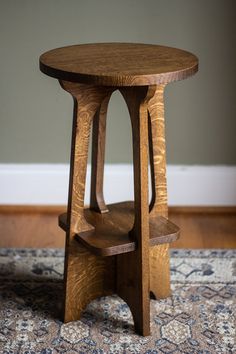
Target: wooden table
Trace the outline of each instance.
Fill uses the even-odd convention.
[[[59,217],[59,224],[66,232],[65,282],[64,301],[64,322],[80,319],[82,311],[92,299],[105,295],[116,293],[128,304],[133,316],[136,332],[147,336],[150,332],[150,295],[156,299],[170,296],[169,252],[169,243],[177,239],[179,234],[179,228],[168,220],[167,190],[166,183],[166,159],[164,105],[163,95],[165,86],[170,82],[187,78],[198,71],[198,60],[193,54],[179,49],[155,45],[120,43],[102,43],[70,46],[51,50],[40,56],[40,68],[42,72],[59,80],[61,86],[73,96],[74,104],[74,111],[70,171],[69,196],[67,213]],[[133,142],[134,188],[134,202],[124,202],[106,206],[103,195],[103,180],[105,145],[106,115],[109,100],[114,90],[119,90],[127,104],[131,119]],[[88,149],[91,126],[92,126],[92,163],[90,208],[84,209],[84,198]],[[150,206],[148,200],[148,160],[150,163],[152,194]]]

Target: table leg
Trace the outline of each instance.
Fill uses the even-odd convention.
[[[68,229],[66,237],[66,247],[64,281],[65,286],[64,293],[64,321],[67,322],[79,319],[82,311],[91,300],[100,296],[114,292],[114,282],[115,274],[113,257],[104,258],[95,256],[74,239],[75,234],[93,229],[93,226],[88,223],[84,216],[84,198],[87,163],[89,139],[91,126],[92,121],[96,112],[105,98],[109,93],[109,89],[86,85],[62,81],[61,86],[73,96],[74,102],[74,112],[70,172],[69,194],[67,220]]]
[[[106,125],[106,121],[107,109],[111,93],[109,93],[102,102],[102,103],[95,115],[93,122],[92,145],[92,150],[91,173],[91,183],[90,204],[90,208],[101,213],[109,212],[106,205],[104,200],[103,189],[104,166],[105,156],[105,145]]]
[[[136,332],[144,336],[150,334],[150,302],[149,295],[150,291],[149,284],[149,226],[148,203],[148,123],[147,98],[150,93],[147,87],[134,88],[122,88],[120,90],[127,104],[131,118],[133,142],[134,185],[134,195],[135,217],[134,225],[131,231],[130,236],[135,239],[137,246],[135,251],[125,254],[117,256],[117,293],[126,301],[130,308],[133,316]]]
[[[150,151],[149,149],[152,186],[152,197],[150,205],[150,218],[160,216],[168,217],[167,191],[166,174],[166,155],[165,132],[164,107],[164,91],[165,85],[157,85],[155,91],[155,93],[148,103],[149,121],[149,143]],[[155,246],[150,249],[150,286],[152,295],[156,298],[167,298],[170,294],[170,277],[169,254],[169,244],[164,244],[162,245]]]

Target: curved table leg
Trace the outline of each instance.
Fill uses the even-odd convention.
[[[87,85],[62,81],[61,86],[73,96],[74,102],[74,113],[73,124],[70,172],[69,194],[67,219],[68,230],[66,236],[66,254],[65,258],[64,283],[65,287],[64,292],[64,321],[67,322],[74,320],[79,319],[81,312],[92,299],[113,292],[114,284],[114,257],[103,258],[93,255],[74,239],[74,235],[80,232],[91,230],[94,227],[88,223],[84,216],[84,196],[87,165],[88,149],[91,124],[95,114],[104,99],[110,92],[109,88],[103,88]]]
[[[166,170],[166,156],[165,133],[164,106],[164,91],[165,85],[158,85],[156,87],[154,96],[150,100],[148,105],[149,119],[149,148],[152,188],[152,197],[150,205],[150,218],[160,216],[168,217],[167,193]],[[162,245],[155,246],[150,249],[150,286],[152,295],[156,298],[164,298],[170,296],[171,291],[170,288],[170,277],[169,254],[169,244],[164,244]]]
[[[149,226],[148,203],[148,122],[147,101],[152,93],[152,89],[145,87],[127,87],[120,90],[127,104],[129,111],[132,125],[133,147],[134,183],[134,199],[135,215],[134,226],[129,235],[136,240],[137,249],[133,252],[117,256],[117,292],[128,304],[132,312],[136,331],[142,335],[150,335],[150,302],[149,295],[150,291],[149,282]]]
[[[91,182],[90,205],[90,209],[94,210],[101,213],[109,212],[104,200],[103,189],[104,165],[105,157],[105,145],[106,125],[106,121],[107,109],[111,93],[109,93],[102,102],[102,103],[95,115],[93,122],[92,145],[92,150],[91,173]]]

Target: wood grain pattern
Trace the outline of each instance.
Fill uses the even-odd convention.
[[[164,297],[170,295],[168,244],[150,247],[150,243],[159,240],[170,242],[172,235],[170,230],[175,230],[175,238],[179,230],[167,221],[168,212],[167,205],[164,117],[164,106],[163,97],[164,85],[172,81],[184,79],[194,74],[198,68],[198,60],[193,54],[179,49],[155,45],[120,43],[78,45],[55,49],[45,53],[40,58],[40,68],[42,72],[60,80],[61,86],[74,97],[74,112],[70,172],[69,195],[66,228],[65,292],[64,320],[68,321],[79,318],[82,310],[91,299],[111,291],[116,292],[127,302],[132,312],[136,331],[143,335],[150,335],[150,289],[153,297]],[[103,176],[105,145],[105,129],[107,105],[111,94],[115,89],[119,89],[127,104],[131,119],[133,143],[134,185],[134,203],[132,224],[124,232],[123,223],[130,219],[130,215],[123,217],[120,223],[115,219],[121,215],[115,211],[115,216],[104,214],[107,210],[103,195]],[[84,212],[84,197],[90,129],[93,119],[92,173],[91,196],[91,211]],[[152,181],[152,200],[149,208],[148,201],[148,152],[149,150]],[[94,210],[98,212],[99,217],[95,216]],[[75,236],[79,242],[76,246]],[[101,257],[97,255],[103,255],[111,257]],[[134,249],[129,250],[130,244]]]
[[[65,323],[68,322],[80,319],[81,313],[92,300],[98,297],[109,295],[115,292],[115,281],[116,277],[115,272],[115,261],[114,257],[107,257],[107,258],[95,256],[82,245],[75,240],[73,238],[67,247],[66,252],[67,256],[66,265],[65,283],[63,316]]]
[[[161,214],[166,217],[168,216],[167,197],[166,163],[166,154],[165,131],[164,104],[164,91],[165,85],[159,85],[155,87],[155,92],[152,98],[150,99],[148,107],[149,117],[149,132],[150,164],[152,187],[152,196],[150,206],[150,217],[154,217]]]
[[[86,175],[87,167],[88,149],[91,125],[96,112],[101,105],[105,97],[109,94],[110,90],[88,85],[78,84],[62,81],[61,83],[62,87],[72,95],[74,99],[74,118],[72,140],[71,165],[70,184],[70,189],[68,207],[68,214],[71,218],[68,222],[71,229],[71,236],[80,232],[94,229],[94,227],[88,223],[84,217],[84,199]]]
[[[78,84],[62,82],[62,86],[73,95],[75,102],[75,111],[76,123],[74,123],[74,137],[72,141],[72,147],[71,176],[68,209],[69,220],[67,222],[69,229],[67,233],[67,247],[65,269],[66,278],[65,295],[65,318],[71,318],[71,299],[76,297],[74,293],[75,271],[69,266],[76,263],[76,258],[70,250],[70,241],[76,234],[78,239],[92,250],[103,250],[102,255],[120,254],[123,250],[123,255],[117,256],[117,292],[130,306],[134,319],[136,331],[144,335],[148,335],[150,331],[149,316],[149,302],[150,284],[151,282],[151,293],[156,297],[169,296],[169,270],[168,245],[163,245],[158,249],[150,250],[151,269],[149,282],[149,245],[150,241],[149,228],[148,201],[148,114],[149,113],[152,137],[150,147],[150,151],[153,156],[152,172],[154,189],[153,207],[150,211],[150,220],[158,215],[153,213],[157,204],[163,206],[163,200],[158,200],[159,195],[163,196],[162,185],[156,188],[157,170],[160,177],[162,173],[155,166],[160,166],[159,162],[155,164],[157,153],[160,149],[158,143],[160,136],[156,139],[155,122],[156,114],[160,108],[156,102],[156,98],[160,96],[159,87],[154,86],[137,88],[132,87],[120,89],[127,103],[131,118],[133,137],[134,165],[134,182],[135,192],[134,225],[129,234],[135,243],[135,250],[127,256],[124,252],[129,251],[127,240],[118,239],[118,245],[104,238],[98,237],[103,246],[98,247],[94,225],[88,221],[84,214],[84,191],[86,172],[88,145],[89,134],[92,120],[99,108],[104,104],[105,110],[102,117],[104,119],[108,100],[111,93],[111,88],[102,89],[98,87]],[[104,133],[100,141],[101,145],[100,156],[98,146],[94,150],[94,156],[98,163],[96,174],[102,176],[101,169],[104,163]],[[126,286],[130,280],[131,273],[136,275],[135,287]],[[97,137],[99,138],[99,127],[95,126]],[[165,158],[161,163],[165,168]],[[128,266],[129,271],[124,269],[124,265]],[[102,182],[99,187],[101,193],[102,187]],[[160,152],[163,154],[163,147]],[[76,303],[77,307],[81,305]]]
[[[135,242],[137,247],[134,252],[117,256],[117,292],[128,304],[133,315],[136,331],[140,334],[145,336],[150,334],[150,303],[149,296],[150,292],[149,271],[149,219],[148,215],[149,211],[148,206],[148,118],[147,103],[153,92],[152,88],[132,88],[122,88],[120,90],[127,104],[131,119],[133,144],[134,187],[134,206],[135,212],[134,225],[130,233],[131,237]]]
[[[74,102],[74,110],[71,153],[70,174],[69,191],[68,210],[67,212],[68,218],[67,222],[68,228],[66,235],[66,245],[64,275],[64,321],[66,322],[78,319],[82,311],[91,299],[106,293],[106,279],[110,279],[106,274],[105,269],[110,268],[109,264],[114,260],[105,261],[95,257],[81,245],[77,246],[74,238],[75,234],[84,231],[93,230],[94,226],[88,223],[84,216],[84,198],[87,163],[89,138],[90,134],[91,124],[96,112],[101,105],[103,100],[109,93],[109,89],[102,89],[98,87],[62,81],[61,86],[73,96]],[[91,274],[87,278],[86,274]]]
[[[169,248],[169,243],[163,244],[150,248],[150,290],[153,298],[158,299],[168,298],[171,294],[170,281],[170,271]]]
[[[40,60],[40,68],[42,72],[50,76],[63,80],[97,85],[110,86],[138,86],[160,84],[166,83],[187,78],[197,72],[198,68],[198,60],[196,56],[186,51],[170,47],[148,44],[126,43],[101,43],[97,44],[88,44],[68,46],[51,50],[41,55]]]
[[[150,164],[152,187],[152,197],[150,205],[150,218],[154,219],[161,216],[168,218],[167,191],[166,168],[166,155],[165,132],[164,103],[164,91],[165,85],[159,85],[155,87],[155,93],[151,98],[148,105],[149,119],[149,148]],[[169,245],[168,244],[156,246],[150,249],[150,285],[152,294],[156,299],[169,297],[171,292],[170,287],[169,251]]]
[[[94,254],[102,256],[109,256],[117,254],[131,252],[136,249],[135,241],[131,238],[129,233],[134,224],[134,202],[122,202],[120,203],[112,204],[108,206],[109,212],[104,215],[94,211],[89,208],[85,209],[85,217],[88,222],[94,226],[94,230],[81,233],[75,236],[87,248]],[[179,228],[174,224],[165,218],[158,216],[158,217],[149,219],[149,246],[151,247],[158,244],[169,243],[177,240],[179,235]],[[59,220],[59,225],[64,231],[68,231],[67,220],[67,213],[60,215]]]
[[[66,206],[46,206],[0,205],[0,247],[17,247],[22,248],[26,247],[35,248],[65,248],[65,238],[64,231],[58,227],[57,223],[58,215],[66,211]],[[170,244],[170,248],[186,248],[197,249],[201,248],[205,249],[218,248],[226,249],[229,248],[236,248],[236,207],[204,207],[169,207],[169,217],[181,230],[181,237],[177,241]]]
[[[106,124],[107,107],[111,95],[111,91],[105,98],[102,103],[93,121],[92,147],[91,172],[91,180],[90,203],[90,208],[101,213],[109,212],[104,200],[103,189],[104,166],[105,156],[105,146]]]

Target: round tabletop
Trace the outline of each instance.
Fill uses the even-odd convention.
[[[170,82],[184,79],[196,73],[198,69],[198,60],[196,56],[189,52],[175,48],[157,45],[130,43],[98,43],[96,44],[85,44],[68,46],[51,50],[41,55],[40,60],[40,70],[47,75],[62,80],[96,85],[111,86],[137,86],[169,83]]]

